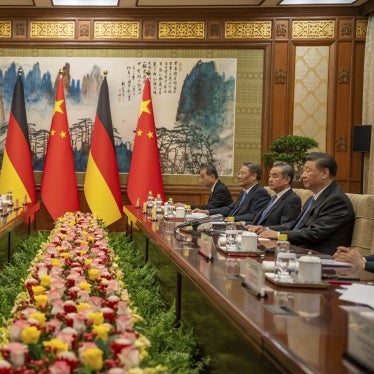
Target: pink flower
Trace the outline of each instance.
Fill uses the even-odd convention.
[[[9,331],[9,339],[19,341],[21,338],[21,331],[27,326],[29,326],[28,322],[26,320],[20,319],[16,319],[18,320],[14,320],[12,324],[10,325],[8,329]]]
[[[119,353],[118,357],[121,362],[124,366],[125,369],[129,369],[133,367],[138,366],[140,362],[140,356],[139,351],[130,347],[126,347],[122,349],[123,350]]]
[[[66,362],[62,360],[56,360],[48,369],[48,373],[51,374],[68,374],[72,373],[72,371],[70,365]]]
[[[52,333],[59,330],[61,325],[62,325],[62,321],[56,318],[53,318],[46,322],[46,331],[48,332],[52,332]]]
[[[9,360],[13,366],[18,367],[24,365],[27,351],[27,347],[23,344],[16,342],[12,342],[8,344],[6,348],[9,352],[10,356],[9,355]]]

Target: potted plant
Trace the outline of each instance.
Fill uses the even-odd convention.
[[[300,181],[302,172],[302,168],[309,150],[318,147],[318,142],[312,138],[295,135],[289,135],[280,137],[274,140],[270,147],[270,151],[263,154],[264,163],[266,167],[271,167],[275,161],[283,161],[288,163],[294,168],[296,181]]]

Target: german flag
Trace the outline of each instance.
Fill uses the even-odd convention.
[[[97,109],[92,137],[84,184],[84,191],[86,199],[92,213],[96,215],[103,220],[107,226],[121,218],[123,214],[122,210],[123,206],[120,186],[119,173],[114,141],[108,86],[106,76],[101,85],[98,101]]]
[[[74,159],[69,130],[65,101],[64,88],[62,74],[60,74],[58,84],[54,109],[45,159],[41,187],[41,198],[47,210],[55,221],[66,212],[72,212],[80,210],[79,198],[78,193],[74,163]]]
[[[0,193],[5,194],[11,190],[14,202],[18,201],[18,204],[29,203],[33,204],[36,203],[36,192],[29,138],[24,96],[24,90],[22,80],[22,69],[19,69],[17,79],[14,90],[5,146],[0,179]]]

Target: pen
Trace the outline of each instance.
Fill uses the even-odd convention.
[[[351,285],[352,283],[351,281],[335,280],[327,280],[328,283],[332,285]]]

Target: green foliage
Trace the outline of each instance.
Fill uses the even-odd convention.
[[[44,233],[39,233],[29,237],[18,245],[19,246],[13,255],[10,263],[5,264],[0,273],[0,327],[7,319],[11,317],[11,311],[14,305],[16,298],[20,292],[24,291],[23,282],[28,273],[28,269],[32,260],[33,260],[43,241],[47,239],[48,234]]]
[[[197,346],[191,330],[187,330],[183,325],[178,328],[175,327],[175,305],[169,307],[164,304],[160,295],[160,286],[156,277],[157,270],[150,263],[146,263],[143,251],[138,248],[135,243],[131,243],[120,233],[112,233],[110,236],[111,242],[111,246],[114,250],[118,259],[116,260],[124,274],[125,285],[136,308],[143,320],[137,323],[136,329],[143,333],[151,342],[151,346],[148,350],[149,354],[143,361],[144,366],[155,366],[159,364],[167,366],[170,373],[181,374],[192,373],[198,373],[208,364],[208,359],[197,360]]]
[[[300,178],[301,173],[301,169],[304,163],[309,150],[318,147],[318,142],[312,138],[294,135],[287,135],[287,136],[276,138],[270,147],[270,152],[264,153],[262,156],[266,167],[271,167],[275,161],[283,161],[288,163],[294,167],[295,172],[295,176],[297,180]]]

